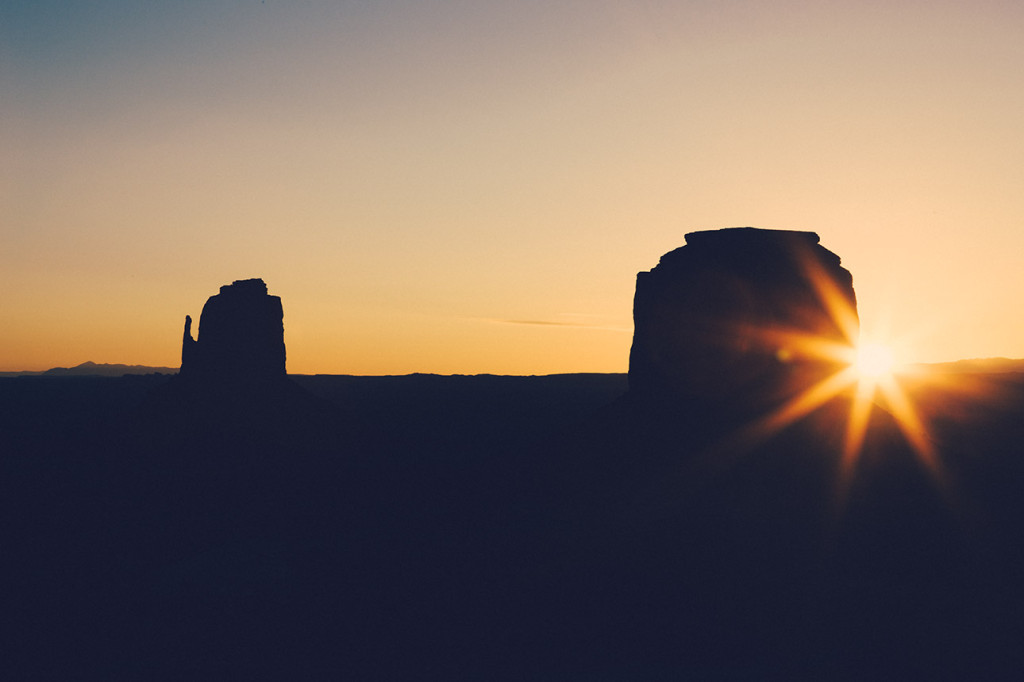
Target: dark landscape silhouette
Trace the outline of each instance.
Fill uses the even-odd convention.
[[[695,233],[637,280],[629,374],[579,374],[532,377],[416,375],[381,377],[287,375],[282,301],[260,279],[236,280],[206,302],[195,337],[186,317],[180,372],[111,377],[38,375],[0,378],[4,571],[10,666],[29,673],[9,679],[718,679],[1016,679],[1024,663],[1024,495],[1024,375],[1007,363],[958,365],[955,381],[935,384],[926,373],[907,375],[900,385],[918,423],[897,405],[876,398],[862,434],[855,429],[859,387],[831,381],[845,367],[840,350],[856,342],[857,316],[852,276],[812,233],[739,228]]]

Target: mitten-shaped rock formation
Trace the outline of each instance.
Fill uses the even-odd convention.
[[[841,362],[834,349],[851,346],[857,334],[856,303],[851,274],[840,266],[840,258],[820,245],[816,233],[745,228],[734,228],[686,234],[686,245],[664,255],[651,271],[638,273],[634,305],[635,328],[629,368],[630,394],[658,400],[680,399],[696,404],[760,407],[806,388],[837,370]]]
[[[181,376],[204,380],[208,379],[232,383],[261,381],[286,377],[286,355],[283,334],[283,309],[280,297],[268,295],[266,285],[261,278],[235,281],[220,288],[220,293],[209,298],[203,309],[200,321],[198,340],[194,340],[191,333],[191,316],[186,316],[183,338]]]

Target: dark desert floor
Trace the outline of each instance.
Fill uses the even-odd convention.
[[[7,622],[17,645],[7,662],[40,677],[177,678],[274,677],[377,679],[767,679],[809,674],[822,679],[998,679],[1019,670],[1024,600],[1024,459],[1024,378],[1011,373],[963,375],[958,381],[977,390],[957,393],[908,384],[941,461],[941,471],[925,466],[887,414],[877,410],[854,475],[842,481],[836,455],[848,406],[843,396],[765,442],[737,446],[707,415],[651,411],[626,398],[626,375],[391,377],[293,376],[272,390],[184,399],[165,375],[114,378],[28,377],[0,379]]]

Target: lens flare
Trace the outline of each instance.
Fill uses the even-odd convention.
[[[902,383],[903,370],[897,362],[891,347],[874,339],[862,339],[860,343],[853,343],[858,335],[857,313],[824,272],[810,260],[803,273],[814,289],[821,305],[846,341],[830,337],[820,337],[802,330],[753,328],[743,328],[743,334],[777,350],[779,361],[818,360],[837,366],[835,372],[798,392],[783,404],[735,433],[735,443],[745,447],[764,441],[836,398],[846,395],[851,401],[845,424],[837,424],[844,432],[843,448],[840,457],[840,499],[854,475],[870,427],[871,417],[876,410],[882,410],[891,416],[921,463],[937,481],[943,478],[939,462],[927,424]]]

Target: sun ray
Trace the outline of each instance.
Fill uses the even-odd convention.
[[[903,390],[894,376],[889,375],[882,378],[878,384],[881,391],[896,420],[897,424],[924,465],[935,475],[939,476],[938,460],[927,429],[907,395]]]
[[[867,431],[874,398],[876,391],[876,385],[872,382],[862,382],[858,383],[847,424],[840,470],[841,479],[845,485],[852,473],[854,466],[863,446]]]
[[[750,424],[740,431],[736,440],[749,446],[768,440],[795,422],[819,408],[849,387],[854,382],[854,374],[851,367],[846,367],[820,381],[798,394],[770,413]]]
[[[762,423],[761,427],[768,433],[775,433],[817,409],[851,385],[853,371],[848,367],[828,377],[802,392],[771,414]]]
[[[818,260],[807,253],[798,259],[805,277],[814,289],[819,300],[845,340],[852,346],[859,335],[859,321],[854,302],[849,300],[842,292],[836,282],[826,273]]]
[[[842,364],[852,364],[856,355],[855,349],[848,344],[796,329],[781,327],[768,328],[749,325],[737,328],[736,332],[756,340],[765,346],[774,348],[790,359],[810,359]]]

